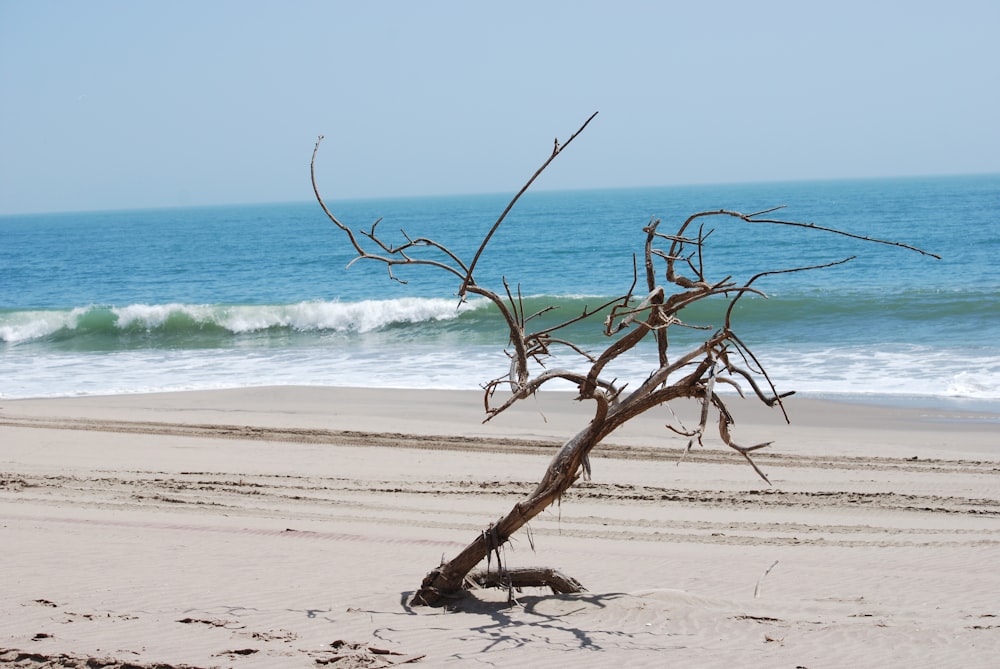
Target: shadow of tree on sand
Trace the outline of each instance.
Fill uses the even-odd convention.
[[[471,592],[453,602],[448,608],[453,614],[467,616],[471,635],[460,637],[463,641],[485,641],[479,652],[506,650],[537,644],[556,646],[565,649],[601,651],[610,640],[626,642],[635,638],[638,634],[609,629],[605,626],[599,629],[588,629],[579,622],[599,622],[580,615],[596,609],[606,609],[610,601],[633,597],[626,593],[602,593],[546,594],[539,595],[519,594],[512,600],[496,598],[496,591],[484,590]],[[406,603],[413,593],[403,593],[404,608],[413,615],[421,615]]]

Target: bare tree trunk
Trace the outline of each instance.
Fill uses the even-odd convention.
[[[618,427],[643,412],[666,401],[684,396],[696,396],[701,390],[691,382],[695,379],[689,375],[687,384],[682,381],[657,393],[644,392],[641,388],[611,409],[608,399],[602,391],[594,390],[589,399],[595,400],[597,407],[596,414],[587,427],[565,443],[553,457],[538,485],[526,498],[519,502],[502,518],[482,532],[461,552],[451,560],[428,573],[411,599],[411,605],[438,606],[456,597],[463,588],[467,575],[484,559],[493,552],[499,556],[499,550],[514,533],[558,499],[577,481],[582,471],[589,470],[588,457],[593,448]],[[533,583],[523,574],[520,579],[520,585],[552,585],[543,579]]]
[[[439,606],[462,590],[467,575],[484,559],[491,553],[498,552],[500,548],[513,534],[557,499],[577,480],[582,463],[598,441],[601,432],[593,421],[589,426],[564,444],[551,461],[542,480],[531,494],[518,503],[502,518],[481,533],[467,547],[451,560],[428,573],[423,580],[419,589],[412,597],[411,604],[418,605]]]

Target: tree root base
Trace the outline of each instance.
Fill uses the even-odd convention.
[[[489,588],[501,588],[509,591],[527,587],[547,587],[555,594],[570,594],[587,591],[579,581],[553,568],[541,567],[524,567],[498,571],[486,570],[475,570],[468,573],[462,581],[461,587],[450,589],[442,589],[434,584],[439,583],[440,571],[434,570],[426,576],[420,589],[411,597],[410,606],[446,606],[468,595],[470,590]]]
[[[579,581],[553,568],[541,567],[524,567],[499,571],[485,570],[476,570],[468,574],[466,578],[466,585],[476,588],[503,588],[548,587],[555,594],[565,594],[585,592],[586,590]]]

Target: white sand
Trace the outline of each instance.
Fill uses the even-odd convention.
[[[593,457],[594,480],[573,489],[560,504],[531,523],[531,540],[521,533],[504,557],[510,566],[544,565],[562,568],[589,588],[585,594],[556,596],[540,589],[519,593],[513,607],[501,591],[478,591],[451,611],[407,607],[407,596],[442,556],[452,556],[516,502],[538,480],[557,441],[583,427],[589,407],[550,393],[484,425],[480,396],[474,393],[302,388],[263,388],[228,391],[0,402],[0,666],[75,667],[97,657],[113,667],[384,667],[411,660],[412,666],[579,667],[996,667],[1000,651],[1000,425],[993,416],[790,400],[791,427],[775,411],[739,401],[734,436],[743,443],[776,440],[758,462],[772,480],[770,488],[716,440],[677,463],[686,441],[665,430],[666,412],[636,420]]]

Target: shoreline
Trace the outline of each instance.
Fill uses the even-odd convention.
[[[247,427],[391,435],[409,435],[550,441],[561,443],[586,427],[590,419],[590,405],[574,401],[575,392],[547,391],[520,402],[486,422],[482,392],[467,390],[428,390],[302,386],[263,386],[217,390],[0,401],[0,426],[42,420],[66,428],[74,421],[99,432],[102,420],[116,423],[109,430],[129,429],[142,433],[147,422],[159,425],[214,425],[239,430]],[[970,458],[1000,458],[996,435],[1000,414],[940,407],[886,406],[793,396],[785,399],[788,423],[779,407],[768,407],[754,398],[730,397],[726,401],[735,421],[732,431],[737,443],[775,442],[763,454],[783,452],[858,456],[913,457],[950,457],[963,452]],[[665,427],[668,423],[686,429],[695,424],[701,406],[692,400],[654,409],[634,419],[604,440],[610,445],[651,446],[683,452],[688,440]],[[732,453],[719,439],[712,417],[704,446]]]
[[[793,396],[787,404],[792,424],[757,401],[731,402],[737,442],[775,441],[754,458],[772,481],[769,486],[715,437],[683,457],[686,439],[665,430],[666,411],[640,416],[592,453],[593,479],[579,482],[502,551],[504,565],[556,567],[580,580],[589,592],[559,596],[537,588],[519,592],[475,591],[448,611],[407,607],[406,601],[426,572],[461,549],[534,487],[558,443],[585,426],[589,409],[566,393],[545,393],[484,424],[481,392],[288,387],[0,401],[0,546],[0,571],[8,576],[0,609],[0,664],[29,656],[46,667],[72,667],[99,658],[101,666],[176,669],[343,666],[385,666],[406,660],[418,666],[563,666],[571,649],[574,667],[660,666],[666,652],[678,664],[711,668],[789,666],[991,666],[1000,651],[997,562],[1000,558],[1000,456],[994,423],[971,420],[966,412],[842,404]],[[698,413],[695,405],[675,407],[684,423]]]
[[[795,401],[802,400],[852,406],[871,406],[889,409],[945,410],[964,415],[973,421],[979,413],[986,420],[1000,420],[1000,398],[942,395],[897,394],[878,392],[871,393],[819,391],[794,391],[791,396]],[[368,386],[363,385],[298,384],[277,383],[271,384],[233,385],[205,388],[176,388],[85,393],[20,396],[7,396],[0,394],[0,403],[7,402],[76,400],[76,399],[196,393],[228,392],[266,388],[311,388],[336,391],[415,392],[482,393],[481,388],[418,388],[389,385]],[[561,388],[544,388],[538,392],[543,395],[571,394],[572,390]],[[721,388],[722,397],[737,399],[737,393]]]
[[[0,416],[5,412],[4,407],[27,407],[32,414],[53,406],[58,411],[70,406],[115,408],[149,407],[162,400],[175,409],[187,406],[194,409],[216,398],[225,406],[241,400],[256,402],[263,397],[276,396],[281,404],[287,401],[287,397],[313,396],[335,402],[351,401],[360,398],[377,402],[384,396],[394,402],[414,402],[420,405],[436,403],[451,405],[461,410],[461,415],[466,421],[475,417],[470,411],[473,406],[478,409],[480,421],[486,417],[483,408],[483,391],[476,389],[455,389],[281,384],[225,387],[209,389],[188,389],[139,392],[9,398],[0,397]],[[784,401],[794,424],[794,409],[802,406],[808,419],[818,413],[847,411],[880,412],[919,421],[930,420],[963,423],[1000,423],[1000,400],[952,397],[871,394],[803,393],[788,396]],[[536,393],[548,409],[585,416],[587,411],[573,411],[575,392],[562,389],[545,389]],[[758,420],[769,414],[780,414],[780,409],[767,407],[750,394],[744,398],[724,391],[722,396],[728,405],[747,408]],[[507,413],[517,413],[536,400],[528,399],[518,403]],[[309,402],[310,415],[320,409]]]

